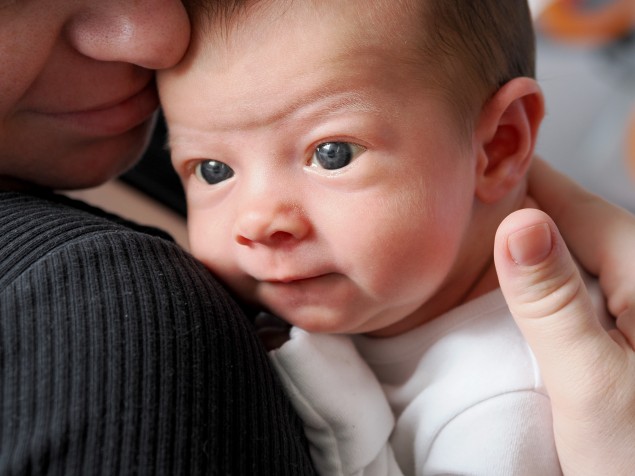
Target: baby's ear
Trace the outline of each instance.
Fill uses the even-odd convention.
[[[532,160],[538,129],[544,115],[544,99],[540,88],[535,80],[521,76],[510,81],[500,88],[485,105],[478,119],[474,133],[475,144],[478,148],[476,193],[477,198],[485,203],[492,203],[502,198],[522,180]]]

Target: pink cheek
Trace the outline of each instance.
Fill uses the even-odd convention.
[[[214,228],[202,223],[192,220],[188,225],[190,248],[191,253],[197,258],[204,262],[214,262],[221,253],[218,245],[219,241],[219,237]]]

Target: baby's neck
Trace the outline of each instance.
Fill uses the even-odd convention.
[[[494,263],[492,259],[477,280],[474,285],[466,294],[462,302],[463,303],[475,299],[496,289],[499,287],[499,283]]]
[[[497,274],[492,254],[492,257],[489,262],[475,282],[471,289],[467,292],[462,302],[466,302],[479,297],[500,287]],[[539,208],[537,202],[529,195],[526,185],[520,188],[512,206],[506,212],[506,216],[518,210],[525,208]]]

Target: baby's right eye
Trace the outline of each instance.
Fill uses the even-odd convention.
[[[195,173],[198,178],[208,184],[217,184],[232,177],[234,175],[234,171],[226,164],[222,162],[214,160],[205,160],[196,165]]]

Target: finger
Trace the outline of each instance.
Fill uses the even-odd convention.
[[[635,350],[635,309],[629,307],[617,317],[616,324],[617,328],[628,342],[629,347]]]
[[[560,172],[547,162],[535,156],[528,173],[530,198],[536,201],[539,206],[547,212],[559,223],[563,219],[567,218],[566,210],[563,206],[563,197],[574,198],[588,201],[590,196],[589,192],[583,189],[569,177]]]
[[[569,385],[576,386],[583,382],[588,369],[593,369],[604,352],[611,352],[613,341],[600,325],[579,272],[552,220],[543,212],[533,209],[516,211],[502,222],[497,232],[495,244],[495,261],[501,288],[512,314],[536,356],[552,398],[557,397],[560,390],[570,393]]]

